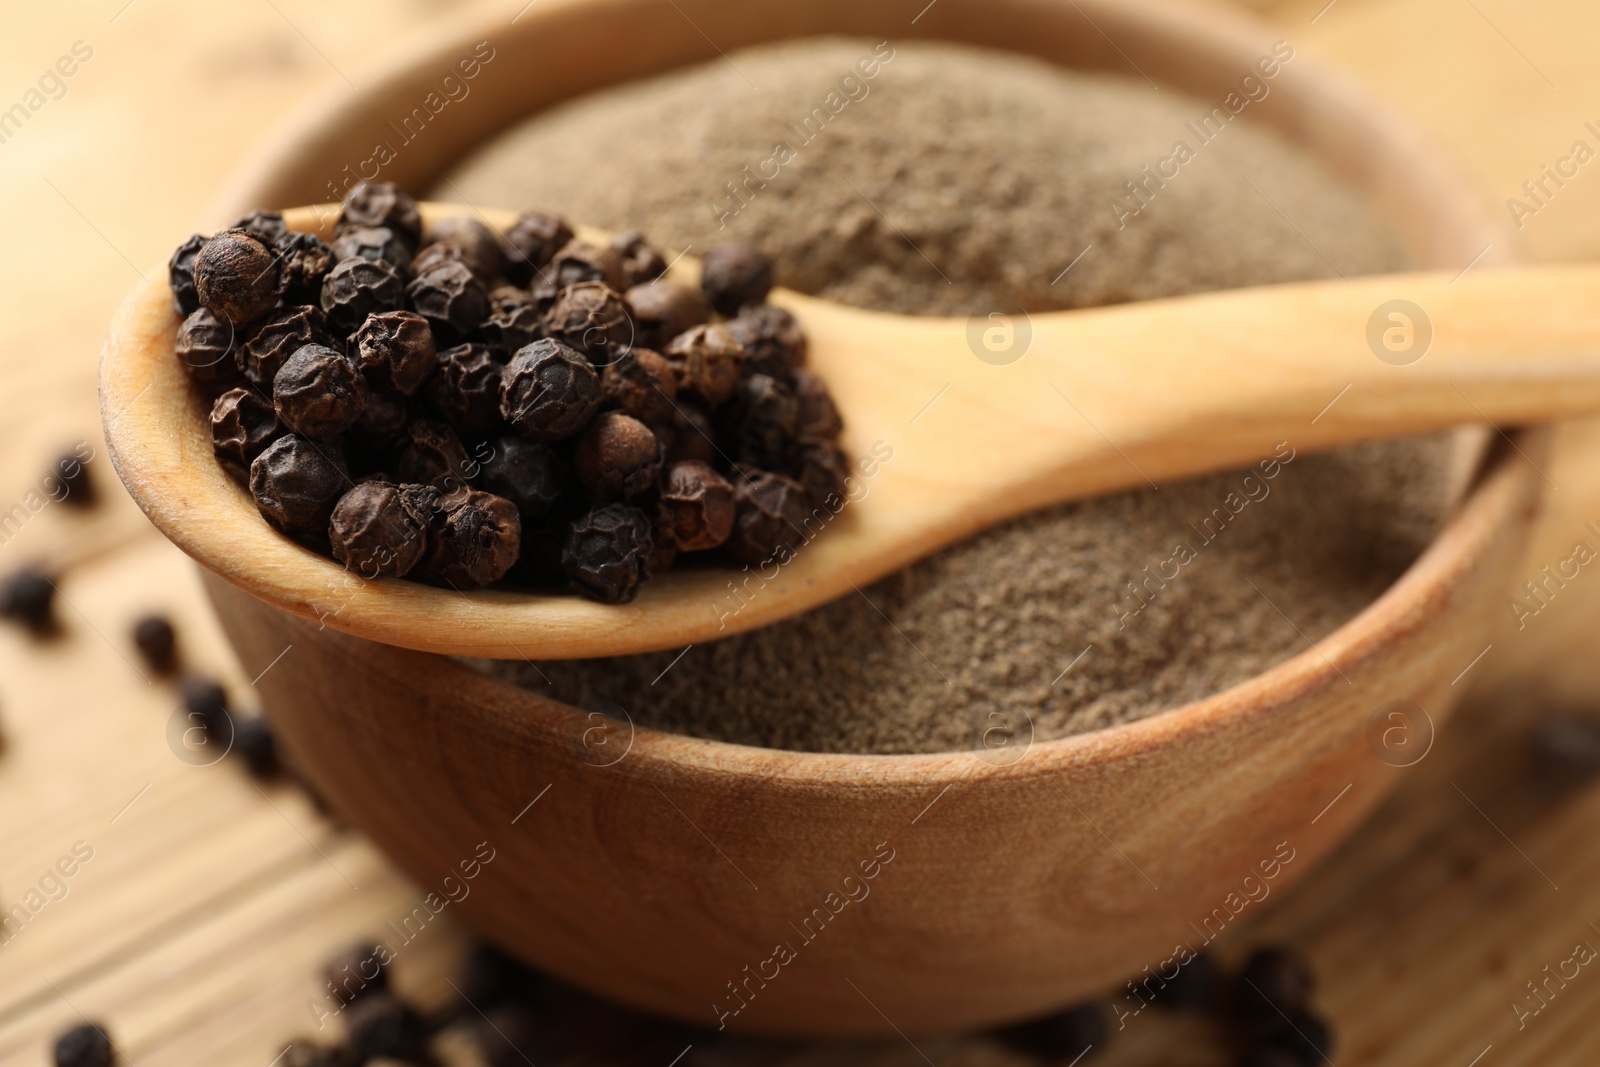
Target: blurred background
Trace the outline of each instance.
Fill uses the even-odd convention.
[[[178,758],[168,740],[179,696],[141,667],[129,631],[140,614],[162,611],[177,623],[185,662],[225,680],[237,707],[252,709],[251,693],[210,619],[188,562],[147,524],[118,486],[99,434],[95,379],[104,330],[122,296],[192,231],[216,221],[212,205],[282,123],[359,85],[388,58],[463,18],[518,17],[525,0],[348,0],[336,5],[298,0],[109,0],[11,7],[0,43],[0,200],[7,254],[0,261],[0,513],[23,502],[25,520],[0,526],[0,573],[33,563],[57,577],[60,632],[42,639],[8,626],[0,635],[0,907],[40,890],[48,902],[0,947],[0,1064],[43,1064],[54,1034],[87,1018],[107,1019],[123,1056],[136,1064],[270,1064],[296,1033],[316,1034],[323,959],[410,913],[424,893],[290,785],[255,780],[230,761],[204,766]],[[1577,941],[1600,946],[1600,786],[1542,774],[1530,748],[1550,713],[1594,708],[1600,579],[1587,578],[1521,634],[1509,627],[1468,679],[1469,703],[1377,816],[1318,873],[1229,933],[1225,954],[1268,939],[1300,944],[1318,965],[1321,1004],[1340,1034],[1337,1064],[1579,1064],[1600,1062],[1600,978],[1585,971],[1531,1021],[1515,1013],[1546,965],[1569,958]],[[1502,204],[1600,121],[1600,68],[1592,60],[1600,12],[1581,0],[1238,0],[1317,61],[1344,69],[1430,135],[1493,204]],[[1600,428],[1576,424],[1561,429],[1545,516],[1524,573],[1567,556],[1588,521],[1600,521]],[[821,1050],[750,1041],[721,1046],[699,1062],[1000,1063],[993,1044],[974,1037]],[[1516,233],[1516,252],[1529,260],[1583,260],[1600,254],[1600,176],[1582,172]],[[394,981],[421,1006],[443,1006],[468,936],[446,912],[409,946]],[[1109,1045],[1098,1063],[1224,1063],[1197,1022],[1164,1017]],[[32,503],[58,457],[76,451],[87,460],[93,507]],[[653,1046],[591,1052],[583,1062],[669,1062]],[[62,857],[87,853],[72,877],[43,886]]]

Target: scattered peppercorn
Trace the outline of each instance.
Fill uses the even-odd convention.
[[[574,436],[588,423],[598,409],[600,401],[599,379],[588,359],[578,351],[558,340],[548,338],[539,340],[519,351],[503,372],[500,402],[502,416],[522,435],[539,441],[556,441]]]
[[[336,224],[336,233],[359,227],[383,227],[391,230],[413,250],[420,244],[422,228],[420,213],[416,201],[391,182],[362,182],[349,191],[343,203],[341,213]]]
[[[404,305],[405,285],[396,268],[383,260],[368,260],[357,257],[340,261],[325,278],[319,303],[335,328],[344,331],[352,330],[373,313],[397,310]]]
[[[66,1031],[57,1038],[53,1051],[55,1067],[111,1067],[116,1058],[114,1050],[104,1026],[98,1023],[89,1022]]]
[[[652,549],[652,523],[641,510],[622,504],[610,503],[595,507],[572,524],[562,555],[562,565],[570,579],[588,595],[603,602],[617,604],[631,602],[643,581],[649,577],[648,567]]]
[[[351,354],[378,386],[409,396],[414,394],[434,371],[438,360],[436,342],[426,319],[412,311],[395,310],[371,313],[350,339]]]
[[[308,344],[334,348],[338,343],[327,317],[319,307],[313,305],[284,306],[273,312],[238,351],[237,367],[251,383],[270,391],[277,373],[290,356]]]
[[[1173,977],[1169,978],[1163,972],[1160,976],[1161,985],[1155,993],[1154,1004],[1164,1009],[1182,1012],[1208,1008],[1216,1002],[1219,983],[1216,966],[1209,954],[1200,951],[1182,962]]]
[[[274,247],[259,236],[243,230],[227,230],[211,238],[200,250],[194,261],[195,286],[201,305],[209,309],[219,318],[240,326],[255,322],[272,309],[279,297],[281,286],[280,262]]]
[[[463,434],[482,437],[496,431],[502,424],[499,403],[503,367],[484,344],[468,343],[439,352],[437,369],[425,387],[425,395],[433,410]]]
[[[702,290],[713,309],[726,316],[735,316],[742,308],[764,302],[773,284],[773,267],[769,258],[755,246],[743,241],[730,241],[711,247],[702,261]]]
[[[340,497],[330,516],[329,535],[334,558],[366,579],[380,576],[399,577],[409,573],[422,559],[427,543],[429,525],[441,497],[438,489],[424,485],[397,485],[381,481],[368,481],[356,485]]]
[[[714,548],[726,541],[732,530],[735,514],[734,490],[732,484],[704,462],[689,460],[674,463],[666,470],[660,493],[660,505],[663,522],[659,528],[668,534],[678,551],[696,551]]]
[[[56,586],[52,579],[41,570],[30,566],[14,572],[0,584],[0,616],[19,623],[37,635],[48,634],[55,626],[54,605]]]
[[[590,496],[596,499],[632,499],[653,486],[661,469],[663,454],[662,445],[646,424],[617,410],[598,414],[577,441],[574,451],[574,465],[580,481]]]
[[[653,427],[671,425],[678,386],[672,364],[657,352],[642,348],[634,348],[621,354],[604,368],[601,377],[602,402],[607,407],[616,408]]]
[[[753,565],[793,553],[805,539],[805,523],[810,514],[804,488],[789,477],[769,471],[756,471],[750,475],[735,482],[736,513],[732,530],[726,544],[731,554],[741,562]]]
[[[146,664],[155,673],[165,675],[173,673],[177,667],[178,662],[176,632],[170,621],[164,615],[152,614],[140,617],[135,623],[132,632],[135,646]]]
[[[367,385],[355,364],[340,351],[319,345],[307,345],[295,352],[280,368],[273,381],[273,401],[279,420],[292,431],[306,437],[321,439],[332,438],[354,425],[363,411],[367,396]]]
[[[556,252],[573,239],[573,232],[565,221],[556,216],[538,212],[525,212],[518,217],[502,236],[506,248],[505,267],[507,277],[515,284],[525,287],[531,283],[536,272],[548,265]]]
[[[689,286],[667,281],[650,281],[630,287],[624,294],[633,315],[639,344],[658,349],[665,346],[671,339],[695,326],[706,323],[710,318],[710,310],[700,290]]]
[[[493,583],[503,577],[516,563],[521,547],[521,526],[516,507],[507,499],[485,492],[470,489],[444,497],[429,529],[423,568],[428,577],[458,589],[476,588]]]
[[[252,776],[261,779],[270,779],[280,774],[281,766],[274,736],[266,719],[258,714],[238,721],[235,725],[233,745],[230,751],[241,759]]]
[[[188,720],[210,733],[227,731],[230,735],[228,739],[231,744],[232,721],[229,702],[225,688],[212,678],[200,675],[190,675],[183,680],[181,687],[182,702]]]
[[[1246,1031],[1266,1035],[1274,1034],[1283,1024],[1284,1016],[1309,1009],[1313,983],[1310,967],[1296,951],[1283,947],[1266,947],[1253,952],[1242,968],[1235,987],[1234,1012],[1237,1021]]]
[[[290,434],[277,439],[259,454],[250,466],[249,487],[258,509],[271,524],[290,536],[319,540],[325,538],[329,518],[336,502],[351,483],[342,455],[335,442],[313,442],[301,436]]]
[[[486,285],[503,272],[504,254],[499,237],[479,219],[465,215],[455,215],[441,219],[431,227],[428,235],[430,242],[447,242],[459,248],[464,261],[478,278]]]

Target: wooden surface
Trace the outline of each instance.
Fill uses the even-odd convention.
[[[176,612],[195,662],[229,672],[236,694],[248,704],[247,680],[230,667],[187,565],[115,491],[103,458],[90,464],[109,500],[91,516],[50,504],[0,547],[0,560],[45,559],[63,570],[65,636],[47,645],[0,633],[0,711],[8,741],[0,763],[0,900],[13,903],[80,839],[96,856],[0,955],[0,1063],[41,1064],[47,1036],[85,1012],[110,1019],[122,1050],[137,1064],[267,1064],[289,1034],[314,1028],[315,963],[347,936],[374,936],[422,894],[359,840],[330,828],[290,789],[259,793],[231,767],[195,768],[173,757],[163,733],[175,698],[132,668],[125,631],[133,613],[153,605]],[[127,288],[197,223],[203,205],[258,136],[287,113],[365,73],[379,51],[475,8],[517,13],[523,3],[203,4],[193,0],[115,1],[12,11],[0,52],[9,102],[82,39],[96,54],[0,151],[8,246],[0,289],[0,500],[21,502],[53,455],[80,438],[98,444],[92,385],[103,328]],[[1229,955],[1264,937],[1303,939],[1320,967],[1324,1003],[1344,1039],[1334,1063],[1589,1064],[1600,1055],[1600,981],[1586,973],[1519,1032],[1512,1009],[1541,967],[1564,960],[1600,913],[1600,873],[1593,839],[1600,789],[1558,792],[1528,770],[1521,745],[1544,692],[1592,699],[1600,593],[1578,582],[1519,632],[1512,626],[1461,684],[1479,684],[1472,702],[1356,838],[1307,882],[1224,939]],[[1600,109],[1600,72],[1589,55],[1600,15],[1578,0],[1524,7],[1509,0],[1256,0],[1298,49],[1345,67],[1425,128],[1496,202],[1565,153]],[[1600,431],[1594,425],[1563,427],[1564,447],[1543,471],[1555,487],[1525,574],[1565,557],[1600,509]],[[1600,181],[1586,168],[1517,233],[1517,250],[1534,259],[1569,260],[1600,256]],[[980,1038],[814,1050],[744,1043],[724,1062],[1002,1063],[999,1051]],[[1224,1063],[1206,1029],[1144,1012],[1100,1063]],[[459,951],[461,932],[447,914],[401,958],[398,982],[434,1004],[449,994],[442,965]]]

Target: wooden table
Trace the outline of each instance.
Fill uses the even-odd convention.
[[[192,0],[99,0],[10,11],[0,50],[0,110],[24,95],[61,56],[93,51],[0,146],[8,251],[0,268],[0,517],[18,502],[22,521],[0,526],[0,569],[37,559],[61,572],[63,635],[47,642],[0,632],[0,828],[0,905],[19,903],[73,847],[92,854],[0,950],[0,1065],[45,1063],[47,1038],[86,1015],[108,1020],[120,1049],[134,1064],[268,1064],[291,1034],[315,1031],[318,962],[343,941],[376,935],[423,896],[358,836],[328,823],[293,787],[258,787],[231,765],[195,766],[176,757],[166,737],[178,698],[168,685],[144,678],[127,636],[131,619],[148,608],[168,611],[180,622],[186,657],[225,676],[241,706],[251,697],[213,625],[188,562],[153,532],[116,486],[98,432],[93,380],[104,326],[130,282],[162,261],[249,148],[281,118],[362,77],[389,47],[472,8],[517,13],[525,0],[347,0],[339,6],[287,0],[218,5]],[[1600,787],[1559,790],[1528,768],[1523,741],[1546,701],[1593,699],[1600,586],[1583,577],[1519,632],[1509,625],[1476,669],[1470,703],[1421,764],[1401,771],[1397,792],[1352,842],[1294,890],[1255,908],[1218,945],[1229,960],[1265,939],[1295,939],[1311,951],[1340,1040],[1334,1064],[1589,1064],[1600,1060],[1600,977],[1586,969],[1519,1030],[1513,1004],[1527,1002],[1525,985],[1583,941],[1600,948]],[[1600,70],[1589,55],[1600,13],[1583,0],[1555,0],[1533,7],[1499,0],[1254,0],[1300,51],[1343,66],[1410,115],[1498,202],[1568,151],[1600,111]],[[684,1063],[1003,1064],[1012,1058],[989,1039],[972,1037],[813,1048],[749,1041],[691,1052]],[[1564,427],[1545,518],[1525,575],[1563,557],[1600,513],[1600,426]],[[1530,259],[1577,259],[1600,252],[1600,168],[1586,168],[1523,225],[1516,247]],[[1209,1025],[1146,1012],[1131,1020],[1097,1063],[1226,1063]],[[428,1006],[448,1000],[447,976],[467,937],[447,914],[405,949],[395,971],[400,989]],[[33,513],[26,502],[53,456],[88,441],[103,503],[91,512],[52,503]]]

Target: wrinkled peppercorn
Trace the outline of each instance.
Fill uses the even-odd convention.
[[[370,993],[389,990],[389,971],[384,959],[387,951],[371,943],[357,943],[348,946],[331,957],[323,964],[323,975],[327,988],[338,1003],[347,1005]]]
[[[274,406],[280,421],[292,431],[306,437],[322,439],[336,436],[356,423],[364,408],[367,397],[367,385],[355,363],[338,350],[318,345],[308,345],[299,349],[283,365],[272,381]]]
[[[453,242],[445,241],[430,244],[421,249],[412,261],[411,266],[413,275],[422,273],[446,262],[455,262],[471,269],[463,249]]]
[[[476,335],[501,362],[509,361],[517,351],[543,336],[543,316],[525,291],[511,286],[503,286],[489,292],[489,315],[478,328]]]
[[[626,288],[621,256],[612,248],[593,245],[580,239],[573,239],[555,253],[541,278],[559,290],[579,282],[600,281],[614,289]]]
[[[567,286],[561,291],[544,317],[544,327],[547,335],[562,341],[588,356],[595,367],[604,367],[633,345],[634,331],[628,307],[620,293],[601,282],[581,282]]]
[[[799,404],[797,435],[802,437],[827,439],[837,437],[843,428],[843,422],[828,390],[819,377],[805,370],[793,370],[788,379]]]
[[[46,634],[55,627],[54,604],[56,588],[50,577],[42,571],[30,566],[12,573],[0,585],[0,616],[19,623],[36,634]]]
[[[281,769],[275,738],[265,718],[259,715],[241,719],[235,724],[233,744],[229,752],[243,761],[249,773],[258,779],[269,779],[275,777]]]
[[[706,323],[710,317],[710,309],[700,291],[690,286],[664,281],[654,281],[632,286],[625,293],[635,324],[638,344],[657,349],[664,347],[675,337],[695,326]]]
[[[382,1057],[413,1064],[427,1063],[426,1031],[420,1016],[385,990],[379,990],[357,998],[344,1010],[346,1030],[352,1047],[361,1063]]]
[[[249,467],[258,455],[285,432],[272,404],[255,391],[243,388],[235,388],[219,396],[213,406],[210,417],[211,433],[214,451],[225,467],[241,481],[248,479]]]
[[[278,309],[267,318],[238,352],[236,357],[238,368],[250,382],[270,391],[278,372],[290,356],[307,345],[338,347],[327,317],[318,306],[304,305]]]
[[[660,492],[661,529],[667,532],[676,548],[682,551],[696,551],[714,548],[725,542],[731,533],[735,515],[734,489],[731,483],[706,463],[691,460],[673,463],[667,468]]]
[[[661,444],[646,424],[617,410],[598,414],[577,440],[574,452],[574,466],[580,481],[590,496],[597,499],[630,499],[652,487],[661,469],[664,454]]]
[[[237,331],[233,324],[220,319],[208,309],[201,307],[187,317],[179,326],[175,342],[175,351],[179,361],[194,381],[208,384],[237,379],[237,368],[235,364]]]
[[[293,537],[321,539],[326,536],[328,520],[336,501],[351,484],[338,446],[331,442],[314,442],[297,435],[286,435],[273,442],[255,458],[250,468],[249,487],[258,509],[272,525]]]
[[[508,434],[492,441],[492,454],[481,466],[478,482],[484,490],[510,500],[524,518],[549,514],[561,499],[570,493],[575,480],[568,461],[551,445]]]
[[[345,332],[352,331],[371,314],[401,309],[405,299],[405,285],[396,268],[387,262],[368,260],[357,257],[340,261],[326,277],[321,293],[320,304],[335,329]]]
[[[426,319],[412,311],[385,311],[370,314],[350,338],[351,354],[376,385],[409,396],[414,394],[432,374],[438,362],[436,342]]]
[[[284,216],[279,212],[256,210],[240,218],[227,227],[228,230],[243,230],[261,238],[269,244],[274,244],[288,232]]]
[[[667,462],[683,460],[698,460],[708,463],[715,463],[721,456],[713,438],[713,426],[711,416],[697,404],[680,399],[675,402],[672,421],[667,442]]]
[[[380,389],[367,389],[367,404],[361,410],[361,416],[345,433],[345,438],[361,455],[362,459],[373,462],[386,461],[391,453],[406,441],[406,427],[411,424],[411,404],[398,393],[387,393]]]
[[[484,344],[462,344],[440,352],[438,368],[425,387],[424,392],[431,408],[465,435],[479,437],[491,434],[502,425],[499,404],[502,368]]]
[[[765,300],[773,284],[773,267],[769,258],[756,246],[740,241],[730,241],[711,247],[702,260],[702,289],[709,304],[719,313],[729,316],[736,315],[743,307],[760,304]]]
[[[620,255],[623,274],[623,289],[654,280],[666,271],[667,263],[660,253],[637,231],[626,231],[612,236],[611,247]]]
[[[581,431],[598,409],[600,402],[599,378],[585,356],[557,339],[540,339],[519,351],[502,374],[501,414],[522,436],[541,441],[553,441],[568,438]]]
[[[777,557],[779,562],[786,562],[805,540],[805,523],[810,513],[804,488],[790,478],[770,471],[753,471],[745,478],[735,479],[736,516],[726,546],[732,555],[741,562],[754,565]]]
[[[458,335],[465,334],[480,324],[488,314],[488,296],[483,284],[465,262],[454,260],[443,260],[419,269],[406,289],[406,304],[436,327],[444,327]]]
[[[394,472],[400,483],[432,485],[448,494],[460,489],[468,479],[474,465],[455,430],[445,423],[415,418],[407,429],[407,440],[396,456]]]
[[[742,346],[723,325],[711,324],[694,327],[672,339],[664,354],[673,365],[680,392],[695,396],[714,407],[727,401],[739,383],[744,352]]]
[[[649,563],[652,552],[652,523],[641,510],[627,505],[612,503],[596,506],[573,523],[562,553],[562,566],[573,583],[586,595],[601,602],[617,604],[633,601],[643,581],[649,577]]]
[[[671,363],[658,353],[647,349],[635,348],[622,354],[606,366],[601,376],[602,403],[606,406],[616,408],[653,427],[671,425],[677,391],[676,378]]]
[[[807,340],[797,321],[787,310],[768,304],[762,304],[744,310],[739,316],[724,324],[745,349],[745,374],[764,374],[781,379],[791,370],[804,365],[807,353]]]
[[[565,221],[556,216],[538,212],[525,212],[518,217],[502,236],[505,246],[505,273],[510,280],[521,286],[528,286],[536,273],[549,264],[555,253],[573,239],[573,232]]]
[[[170,621],[164,615],[153,614],[140,617],[135,623],[132,630],[134,645],[147,665],[157,674],[170,674],[174,672],[178,663],[176,632]]]
[[[423,568],[428,577],[458,589],[475,588],[493,583],[510,571],[518,559],[521,543],[521,524],[516,508],[510,501],[487,492],[469,489],[443,499],[430,527]]]
[[[811,509],[824,509],[836,512],[846,499],[847,481],[851,474],[848,458],[840,447],[831,440],[820,438],[802,438],[792,444],[787,454],[784,469],[804,487]]]
[[[53,1056],[56,1067],[110,1067],[115,1061],[115,1053],[106,1031],[102,1024],[90,1022],[70,1029],[58,1036],[53,1049]]]
[[[200,234],[194,234],[180,245],[169,259],[168,268],[169,286],[172,292],[174,309],[181,318],[191,315],[201,306],[194,278],[194,267],[197,256],[209,238]]]
[[[353,258],[387,262],[402,275],[411,269],[413,250],[403,237],[387,227],[354,227],[338,232],[331,246],[334,263]]]
[[[428,528],[440,500],[440,490],[428,485],[397,485],[380,481],[368,481],[356,485],[341,496],[330,517],[329,536],[334,557],[348,569],[366,578],[381,576],[400,577],[410,572],[421,560],[426,549]]]
[[[391,182],[362,182],[354,187],[345,197],[335,231],[341,233],[352,228],[388,228],[413,249],[420,245],[422,228],[421,218],[416,201]]]
[[[459,247],[466,263],[485,286],[502,273],[504,256],[500,240],[496,233],[479,220],[468,215],[454,215],[441,219],[431,227],[428,238],[432,242],[447,242]]]
[[[205,243],[193,262],[196,290],[201,304],[220,318],[239,326],[253,322],[268,313],[277,302],[281,289],[280,263],[274,247],[256,235],[240,230],[229,230],[218,234]]]
[[[722,426],[722,439],[733,446],[732,451],[737,462],[770,469],[781,466],[796,434],[799,415],[798,401],[789,386],[765,374],[755,374],[740,380],[729,402],[716,415]]]
[[[314,233],[292,232],[279,237],[275,243],[276,252],[280,255],[284,303],[293,305],[316,304],[320,299],[322,284],[334,265],[334,251]]]

